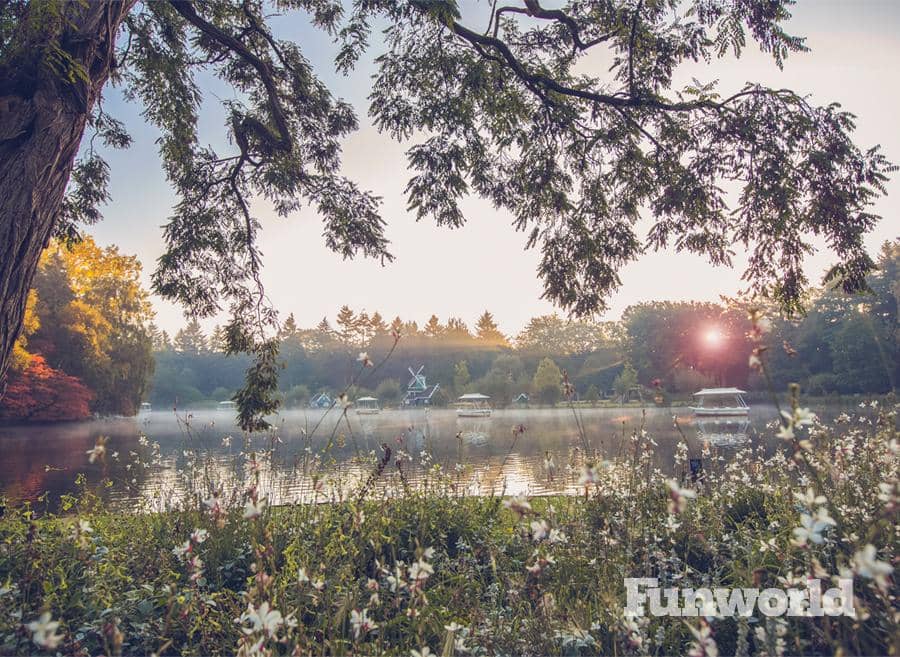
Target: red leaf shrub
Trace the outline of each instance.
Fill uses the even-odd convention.
[[[43,357],[34,355],[25,371],[10,372],[8,384],[5,393],[0,400],[0,420],[29,422],[75,420],[85,419],[90,416],[89,404],[95,394],[77,378],[48,366]]]

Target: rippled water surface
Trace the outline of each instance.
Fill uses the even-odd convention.
[[[235,425],[231,411],[182,413],[154,412],[144,417],[39,426],[0,427],[0,490],[10,501],[34,500],[55,508],[61,495],[78,493],[80,473],[85,486],[120,506],[158,508],[184,498],[190,490],[209,489],[210,485],[234,492],[247,483],[249,474],[248,452],[256,452],[262,488],[272,503],[324,499],[356,489],[372,475],[375,461],[390,447],[391,459],[371,485],[377,493],[423,486],[435,480],[433,465],[441,465],[451,492],[479,494],[497,492],[541,494],[575,492],[585,449],[607,458],[630,455],[634,443],[631,436],[643,428],[654,443],[649,443],[657,468],[673,472],[676,447],[684,434],[691,456],[699,457],[705,443],[714,455],[729,459],[740,446],[754,446],[771,453],[780,446],[766,425],[777,417],[773,406],[754,406],[748,422],[718,422],[693,418],[688,409],[636,408],[582,409],[576,418],[571,409],[521,409],[496,411],[487,419],[458,418],[453,410],[388,410],[373,416],[317,411],[285,411],[274,421],[275,431],[245,437]],[[108,437],[106,463],[89,464],[86,453],[102,435]],[[825,418],[833,417],[841,408],[814,409]],[[523,425],[525,432],[516,437],[512,428]],[[396,456],[410,456],[397,469]],[[230,446],[222,445],[225,436],[231,436]],[[676,415],[681,432],[672,424]],[[149,465],[134,464],[136,458]]]

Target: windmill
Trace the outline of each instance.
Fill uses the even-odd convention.
[[[423,392],[427,389],[426,378],[422,373],[424,368],[424,365],[414,372],[412,368],[408,366],[408,370],[412,376],[408,384],[408,392]]]
[[[406,396],[403,402],[404,406],[430,406],[433,395],[439,388],[439,384],[428,385],[424,373],[423,375],[424,366],[420,366],[418,370],[414,371],[411,367],[407,367],[411,377],[408,383]]]

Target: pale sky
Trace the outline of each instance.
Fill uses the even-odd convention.
[[[404,153],[410,144],[399,144],[372,128],[367,119],[369,63],[348,77],[335,76],[330,62],[334,51],[326,38],[305,26],[300,15],[285,19],[280,36],[297,34],[306,54],[335,94],[355,104],[362,128],[344,143],[344,173],[383,198],[382,213],[395,262],[384,267],[370,260],[343,261],[324,246],[320,221],[311,210],[280,220],[263,201],[253,208],[264,224],[261,239],[265,268],[263,279],[267,293],[283,317],[292,311],[301,326],[312,326],[324,316],[334,317],[340,305],[424,322],[432,314],[461,317],[471,325],[482,310],[491,310],[503,331],[514,336],[532,316],[557,310],[541,298],[542,286],[536,274],[539,252],[523,250],[525,236],[512,230],[510,216],[473,197],[463,204],[468,224],[458,231],[437,227],[408,213],[403,191],[408,177]],[[740,60],[729,59],[684,70],[678,81],[719,79],[723,94],[751,81],[810,94],[812,103],[838,102],[858,116],[856,143],[865,148],[879,143],[890,160],[900,164],[900,136],[897,119],[900,108],[900,3],[889,0],[799,0],[787,31],[806,38],[811,53],[792,55],[781,72],[770,58],[748,49]],[[155,129],[145,124],[138,110],[110,89],[105,109],[125,122],[135,140],[130,150],[110,153],[112,202],[104,209],[105,220],[90,230],[100,244],[114,244],[143,261],[145,285],[163,249],[162,228],[175,201],[158,163]],[[616,319],[628,305],[649,300],[711,300],[740,291],[743,262],[737,257],[734,269],[714,268],[695,256],[667,252],[648,255],[621,271],[622,287],[611,299],[605,319]],[[873,253],[882,241],[900,236],[900,174],[888,183],[889,197],[880,200],[875,209],[884,219],[867,241]],[[172,333],[184,324],[180,309],[154,296],[158,325]],[[222,139],[220,112],[213,105],[203,118],[203,137],[209,141]],[[807,272],[815,283],[833,259],[822,251],[809,260]],[[207,89],[220,97],[230,92],[220,86]]]

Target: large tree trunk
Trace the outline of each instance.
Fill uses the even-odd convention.
[[[6,61],[0,74],[0,395],[14,344],[21,330],[26,301],[40,256],[53,233],[77,152],[91,111],[115,63],[114,50],[116,33],[135,0],[83,3],[60,0],[59,5],[64,15],[59,27],[52,26],[46,17],[26,15],[20,27],[24,45]],[[85,80],[79,74],[68,78],[47,66],[48,46],[58,47],[70,57],[70,70],[83,72]]]

